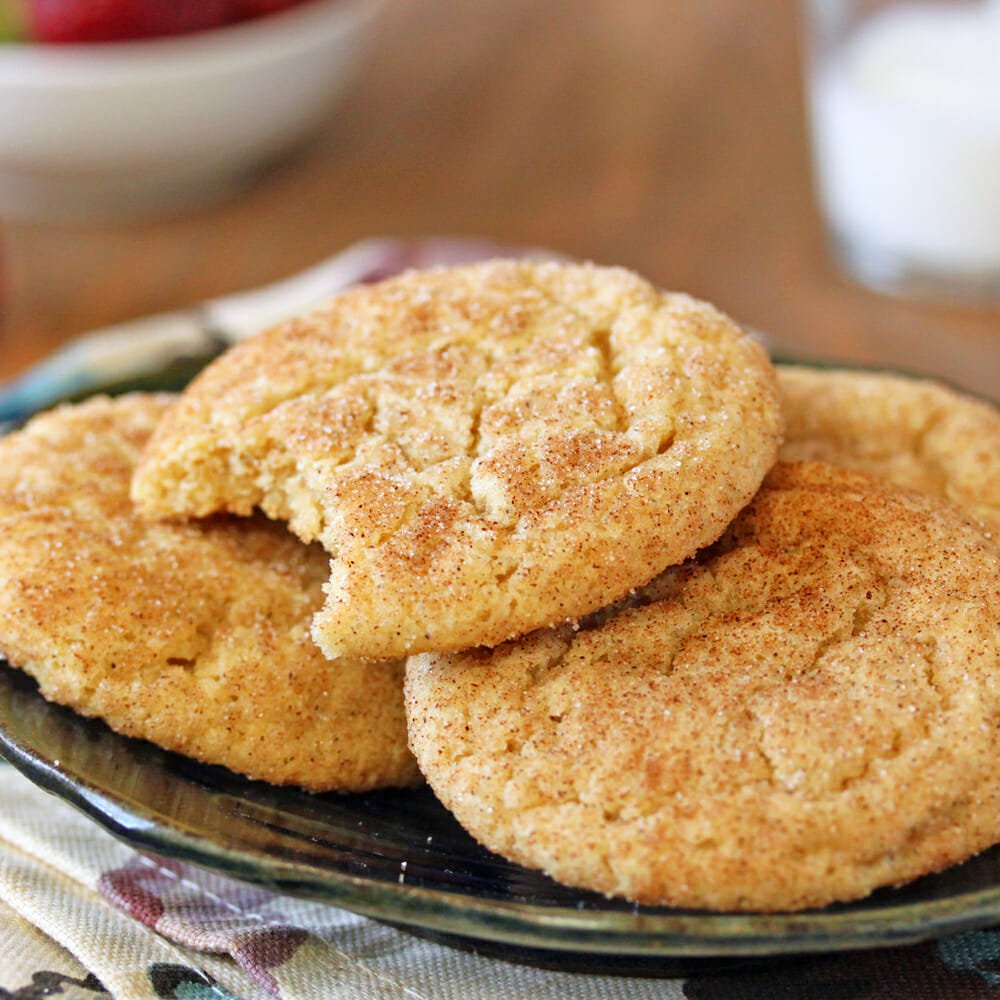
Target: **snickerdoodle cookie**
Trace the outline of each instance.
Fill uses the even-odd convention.
[[[276,327],[228,352],[197,379],[159,426],[134,480],[133,497],[146,516],[200,516],[223,510],[245,515],[259,507],[307,541],[318,539],[332,556],[326,604],[313,621],[313,636],[327,655],[395,656],[416,651],[450,651],[499,641],[596,610],[712,541],[753,494],[777,453],[780,417],[773,371],[762,350],[719,311],[685,296],[665,293],[625,270],[588,265],[501,261],[476,266],[420,272],[341,294],[316,312]]]
[[[871,474],[920,491],[952,500],[975,514],[1000,543],[1000,412],[995,407],[932,381],[885,373],[844,370],[824,370],[780,364],[777,368],[786,421],[786,437],[779,456],[785,460],[820,460]]]
[[[719,909],[796,909],[847,899],[948,866],[1000,840],[1000,553],[957,507],[825,464],[780,464],[718,543],[689,564],[663,574],[630,606],[574,629],[543,630],[495,649],[412,657],[406,671],[411,746],[434,791],[470,832],[487,847],[564,882],[648,903]]]
[[[310,615],[321,603],[327,560],[321,549],[306,546],[267,519],[214,518],[197,524],[151,523],[136,517],[127,493],[134,465],[154,426],[172,401],[168,396],[133,395],[113,401],[102,397],[41,416],[0,442],[0,653],[36,678],[45,697],[104,720],[117,731],[267,781],[321,790],[414,784],[420,778],[406,745],[401,663],[328,662],[308,636]]]

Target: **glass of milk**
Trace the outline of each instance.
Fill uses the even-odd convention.
[[[957,300],[980,299],[1000,301],[1000,0],[808,0],[807,62],[818,194],[831,231],[835,254],[849,274],[882,291]]]

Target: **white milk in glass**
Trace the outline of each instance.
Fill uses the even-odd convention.
[[[842,45],[824,54],[815,67],[812,95],[818,181],[825,210],[846,257],[877,283],[904,272],[970,281],[1000,296],[1000,0],[966,4],[904,3],[886,8],[860,24]]]

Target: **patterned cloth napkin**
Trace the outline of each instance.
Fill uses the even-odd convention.
[[[1000,1000],[1000,931],[975,932],[907,948],[794,959],[683,978],[630,978],[543,971],[437,945],[331,906],[279,896],[187,864],[136,853],[0,761],[0,1000],[37,1000],[46,996],[85,1000],[110,996],[124,1000],[252,1000],[277,997],[287,1000],[669,1000]],[[279,285],[103,331],[80,339],[0,392],[0,428],[62,398],[128,386],[164,387],[179,383],[213,354],[262,326],[353,283],[380,279],[408,267],[465,262],[510,251],[479,240],[366,241]]]
[[[139,854],[119,843],[86,817],[37,788],[8,765],[0,764],[0,996],[4,1000],[39,1000],[44,997],[89,1000],[110,996],[123,1000],[271,1000],[565,1000],[776,1000],[983,1000],[1000,998],[1000,931],[975,932],[909,948],[804,958],[681,979],[613,977],[546,971],[487,958],[431,943],[331,906],[276,895],[187,864]]]

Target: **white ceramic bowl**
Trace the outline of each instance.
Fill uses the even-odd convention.
[[[237,191],[284,150],[305,138],[323,121],[355,65],[378,0],[313,0],[275,15],[204,32],[157,40],[91,45],[55,46],[26,44],[0,45],[0,214],[10,217],[56,220],[102,219],[166,214],[200,206]]]

